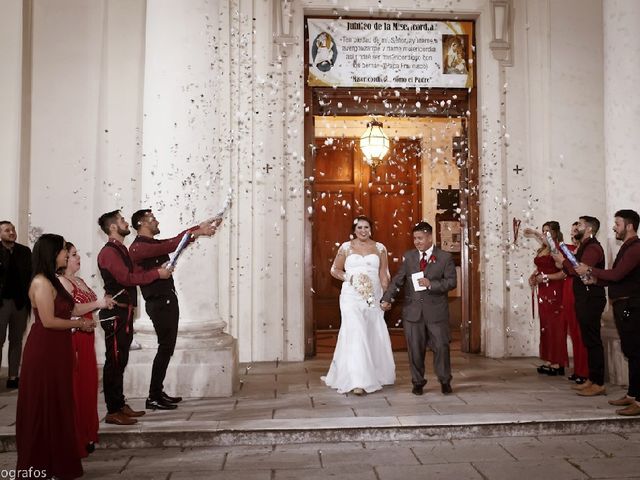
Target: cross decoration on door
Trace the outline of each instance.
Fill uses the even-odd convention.
[[[524,169],[518,166],[520,165],[516,164],[516,166],[513,170],[517,175],[521,172],[519,171],[523,171]]]

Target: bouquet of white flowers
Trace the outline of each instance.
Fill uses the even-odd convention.
[[[373,284],[369,276],[363,273],[360,273],[353,276],[351,280],[352,285],[367,303],[371,308],[375,303],[375,299],[373,293]]]

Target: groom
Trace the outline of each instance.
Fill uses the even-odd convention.
[[[413,238],[416,249],[407,251],[404,255],[403,264],[389,285],[381,300],[382,310],[389,310],[396,294],[405,284],[405,299],[403,309],[404,330],[407,342],[413,387],[412,394],[422,395],[424,386],[427,382],[425,378],[425,355],[427,345],[434,351],[434,370],[441,384],[442,394],[452,394],[449,342],[450,338],[448,303],[448,291],[456,288],[457,278],[455,266],[451,254],[433,246],[432,226],[422,220],[413,227]]]

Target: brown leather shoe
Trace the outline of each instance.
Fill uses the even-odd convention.
[[[128,416],[120,411],[108,414],[107,414],[105,418],[105,423],[119,425],[132,425],[137,423],[137,420]]]
[[[591,384],[589,387],[583,389],[576,392],[578,396],[592,397],[590,396],[606,395],[606,389],[604,385]]]
[[[608,403],[613,406],[628,406],[633,404],[635,399],[626,395],[625,396],[619,399],[615,400],[609,400]]]
[[[124,414],[129,417],[139,417],[143,416],[147,412],[143,411],[136,411],[131,408],[128,404],[125,404],[123,408],[120,411]]]
[[[635,402],[631,405],[630,405],[623,409],[616,410],[616,413],[620,415],[627,416],[636,416],[640,415],[640,406],[637,402],[633,401]]]
[[[594,384],[589,380],[588,380],[581,384],[577,384],[570,387],[573,389],[579,391],[583,390],[592,386]]]

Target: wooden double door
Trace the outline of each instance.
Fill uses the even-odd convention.
[[[351,237],[353,218],[364,214],[373,220],[373,239],[384,244],[388,250],[389,269],[392,277],[401,265],[404,252],[413,247],[411,228],[421,217],[421,149],[419,140],[402,139],[392,142],[391,148],[383,164],[374,168],[365,162],[357,139],[336,139],[316,138],[313,190],[312,256],[313,260],[313,317],[316,352],[333,352],[340,324],[339,298],[341,282],[330,277],[330,268],[340,245]],[[406,349],[401,320],[402,298],[398,297],[391,311],[385,313],[385,319],[391,334],[394,350]]]

